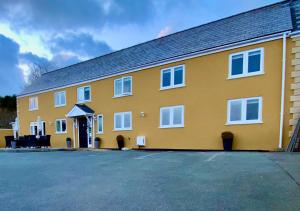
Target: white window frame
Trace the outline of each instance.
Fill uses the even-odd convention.
[[[114,113],[114,131],[121,131],[132,130],[132,112],[130,111],[126,112],[118,112]],[[130,127],[126,127],[125,129],[124,124],[124,118],[125,114],[130,114]],[[116,128],[116,116],[119,116],[117,115],[121,115],[121,123],[122,127],[120,128]]]
[[[114,98],[127,96],[131,96],[133,91],[132,88],[133,84],[132,86],[133,82],[133,77],[131,76],[123,76],[125,77],[118,78],[114,80]],[[124,92],[124,80],[126,79],[129,78],[131,82],[131,92]],[[121,80],[121,94],[116,94],[116,81],[119,81],[117,80]]]
[[[160,78],[160,90],[174,89],[175,88],[184,87],[185,85],[185,65],[179,65],[175,66],[162,69],[160,75],[161,75]],[[175,68],[179,68],[177,67],[182,67],[183,71],[183,79],[182,84],[174,85],[174,78],[175,72]],[[170,86],[163,87],[163,72],[169,70],[171,71],[171,82]]]
[[[103,134],[104,132],[104,119],[103,114],[98,114],[97,117],[97,134]],[[99,131],[99,119],[100,115],[102,118],[102,131]]]
[[[38,105],[38,97],[36,96],[32,96],[34,97],[30,97],[29,100],[29,111],[33,111],[38,110],[39,106]],[[34,100],[35,101],[34,106],[35,104],[35,107],[31,107],[32,103],[31,105],[31,100]]]
[[[184,114],[185,112],[184,105],[175,105],[177,106],[173,106],[161,107],[160,110],[160,128],[183,128],[184,126]],[[173,120],[174,116],[173,113],[175,108],[181,108],[182,110],[181,119],[182,117],[182,123],[180,124],[173,124]],[[163,116],[162,115],[163,110],[167,110],[165,109],[169,109],[171,110],[170,115],[170,124],[168,125],[162,125]]]
[[[258,124],[263,123],[262,118],[262,112],[263,100],[261,96],[257,97],[245,98],[236,99],[232,99],[227,101],[227,121],[226,125],[230,125],[247,124]],[[258,119],[256,120],[246,120],[247,108],[247,100],[258,100],[259,104],[258,113]],[[231,102],[238,102],[236,101],[240,101],[242,102],[241,115],[241,120],[237,121],[232,121],[230,120],[231,106]]]
[[[29,134],[32,135],[39,135],[37,134],[33,134],[32,131],[32,127],[38,127],[38,122],[30,122]],[[43,125],[45,124],[45,121],[41,121],[42,125],[42,130],[41,128],[42,134],[43,137],[45,134],[44,132],[47,130],[43,127],[47,125]]]
[[[257,49],[253,49],[236,53],[230,54],[229,59],[229,64],[228,79],[233,79],[247,77],[253,76],[260,75],[264,74],[264,48],[255,48]],[[260,71],[249,73],[248,72],[249,53],[254,52],[256,51],[260,51],[261,52],[260,61]],[[232,75],[232,58],[238,55],[243,55],[243,73],[238,75]]]
[[[92,94],[91,86],[89,85],[87,86],[82,86],[77,88],[77,103],[91,102]],[[86,100],[87,99],[81,100],[79,100],[79,90],[82,89],[84,90],[85,88],[89,88],[90,92],[89,98],[90,96],[90,98]]]
[[[56,134],[66,134],[67,132],[67,120],[65,119],[56,119],[55,122],[55,130]],[[62,121],[65,121],[66,125],[66,130],[64,131],[57,131],[57,128],[56,125],[57,127],[56,123],[59,122],[60,122],[60,127],[62,130]]]
[[[54,95],[54,103],[55,107],[61,107],[66,106],[66,91],[58,91],[60,92],[55,92]],[[64,94],[65,102],[63,105],[60,101],[59,104],[55,104],[57,103],[56,100],[57,95],[61,95],[59,94]],[[60,99],[60,98],[61,97],[57,98]]]

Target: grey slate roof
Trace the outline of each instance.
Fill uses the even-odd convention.
[[[41,77],[23,90],[20,95],[24,95],[81,82],[120,73],[142,66],[172,58],[206,50],[217,47],[269,35],[291,30],[293,29],[293,24],[291,11],[290,0],[246,12],[233,16],[196,27],[179,32],[157,39],[140,44],[118,51],[83,62],[43,74]]]
[[[79,107],[81,110],[89,114],[93,114],[94,112],[95,111],[91,109],[91,108],[84,104],[75,104],[75,106]]]

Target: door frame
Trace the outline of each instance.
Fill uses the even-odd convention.
[[[80,141],[79,130],[80,132],[79,123],[79,118],[86,118],[87,126],[87,131],[86,129],[87,137],[87,148],[93,148],[94,146],[94,141],[93,143],[94,135],[94,129],[95,125],[94,120],[94,115],[88,115],[84,116],[76,117],[74,122],[72,123],[76,126],[73,128],[77,128],[77,138],[78,148],[80,148]],[[88,141],[91,140],[90,142]],[[89,131],[90,129],[90,133]]]

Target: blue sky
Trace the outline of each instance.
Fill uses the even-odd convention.
[[[0,95],[18,94],[27,83],[31,65],[36,64],[46,67],[51,70],[72,64],[146,41],[195,26],[252,9],[277,2],[278,0],[186,0],[70,0],[0,0]]]

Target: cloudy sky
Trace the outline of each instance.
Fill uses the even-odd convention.
[[[33,65],[38,65],[51,70],[69,65],[149,40],[238,13],[273,3],[278,2],[278,0],[184,0],[0,0],[0,95],[18,94],[28,81],[28,76]]]

